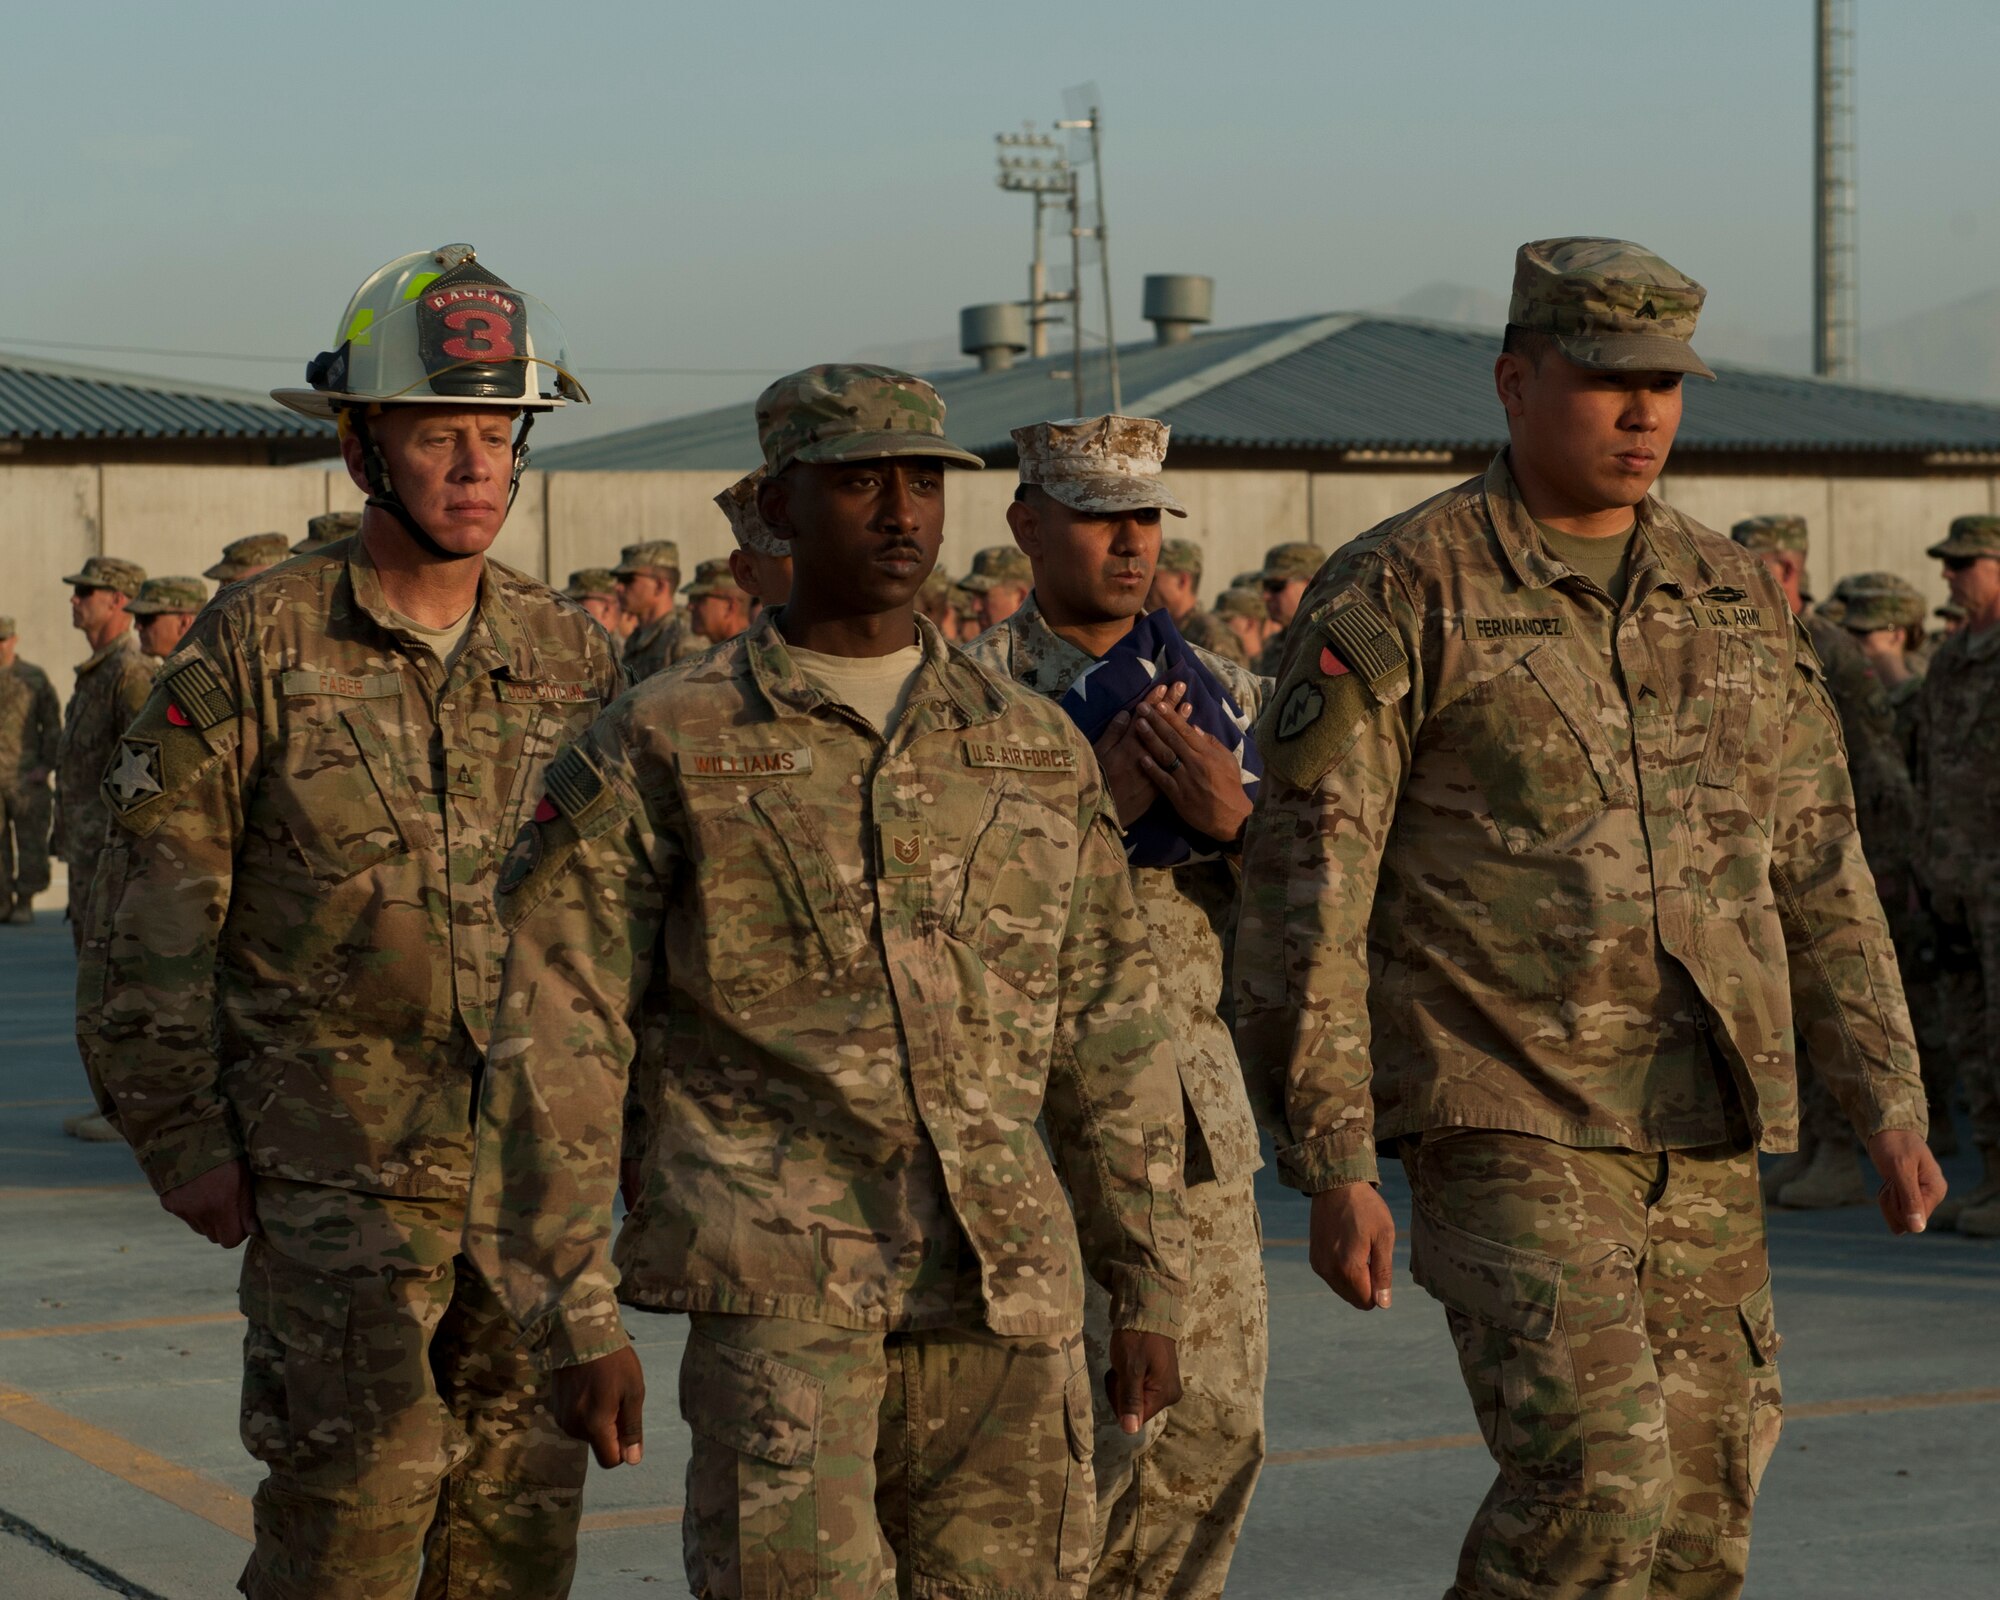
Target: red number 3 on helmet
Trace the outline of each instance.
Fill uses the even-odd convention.
[[[512,337],[512,326],[508,319],[492,310],[479,307],[463,307],[447,313],[442,319],[444,325],[461,335],[444,342],[441,347],[444,353],[458,361],[500,362],[513,358],[517,353]]]

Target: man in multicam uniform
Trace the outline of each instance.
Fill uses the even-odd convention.
[[[1133,888],[1163,975],[1162,1014],[1176,1049],[1188,1132],[1187,1186],[1192,1275],[1178,1344],[1184,1398],[1135,1437],[1100,1415],[1094,1451],[1099,1515],[1091,1594],[1102,1597],[1220,1596],[1265,1453],[1266,1294],[1252,1175],[1261,1164],[1256,1128],[1227,1025],[1221,1016],[1225,950],[1233,934],[1236,876],[1228,861],[1214,856],[1175,867],[1132,868]],[[1160,477],[1169,429],[1155,420],[1112,416],[1014,429],[1022,484],[1008,518],[1033,570],[1034,590],[1013,616],[966,647],[971,658],[1057,701],[1131,630],[1156,588],[1162,512],[1186,515]],[[1097,742],[1096,751],[1121,822],[1135,822],[1171,786],[1174,809],[1201,834],[1235,843],[1252,807],[1234,754],[1150,698]],[[1261,685],[1246,669],[1196,646],[1196,658],[1249,719],[1261,708]],[[1094,1287],[1087,1297],[1085,1335],[1093,1370],[1107,1365],[1109,1297]]]
[[[290,554],[310,554],[317,553],[340,539],[350,537],[360,530],[361,513],[353,511],[335,511],[316,515],[308,519],[306,537],[290,546]]]
[[[48,783],[57,766],[62,721],[60,700],[42,668],[18,659],[18,640],[14,618],[0,615],[0,920],[13,925],[33,924],[32,900],[50,884],[51,797]]]
[[[1512,443],[1487,471],[1348,543],[1308,592],[1258,733],[1267,789],[1250,829],[1235,976],[1244,1067],[1282,1094],[1290,1129],[1278,1152],[1284,1181],[1312,1193],[1313,1267],[1353,1305],[1387,1308],[1394,1221],[1375,1188],[1377,1145],[1399,1143],[1416,1198],[1411,1273],[1445,1305],[1467,1386],[1500,1475],[1464,1542],[1453,1597],[1739,1594],[1755,1494],[1777,1438],[1780,1395],[1756,1151],[1793,1141],[1793,1018],[1885,1176],[1883,1211],[1895,1231],[1919,1229],[1944,1184],[1923,1141],[1924,1099],[1893,957],[1857,832],[1836,720],[1812,648],[1757,559],[1648,496],[1679,426],[1681,374],[1707,372],[1688,346],[1704,291],[1656,256],[1621,240],[1560,239],[1523,246],[1496,381]]]
[[[614,573],[621,605],[634,624],[622,651],[622,664],[629,683],[635,684],[706,649],[704,642],[694,635],[687,611],[674,602],[681,575],[679,545],[673,540],[652,540],[625,547]]]
[[[502,914],[513,935],[487,1095],[476,1211],[509,1301],[528,1319],[552,1304],[605,1306],[618,1275],[607,1258],[627,1063],[643,1030],[644,1186],[615,1253],[629,1303],[693,1316],[678,1391],[693,1438],[683,1533],[690,1587],[697,1596],[1080,1595],[1092,1552],[1091,1379],[1081,1348],[1084,1262],[1112,1292],[1117,1407],[1133,1431],[1179,1392],[1173,1363],[1187,1252],[1180,1097],[1151,957],[1090,749],[1059,710],[952,653],[912,605],[941,545],[946,464],[981,465],[946,439],[936,391],[888,368],[819,366],[776,381],[758,401],[765,520],[795,551],[794,599],[700,661],[638,685],[549,771],[546,799],[503,873]],[[557,1373],[558,1405],[608,1464],[638,1453],[636,1358],[628,1354]]]
[[[1313,543],[1294,541],[1272,546],[1257,578],[1271,630],[1253,667],[1260,676],[1273,678],[1285,657],[1288,633],[1308,584],[1320,570],[1326,553]]]
[[[209,597],[206,584],[196,577],[175,576],[148,578],[126,609],[133,618],[142,653],[155,661],[164,661],[180,644]]]
[[[750,596],[737,584],[729,558],[712,558],[698,564],[693,582],[686,591],[685,596],[694,635],[707,647],[726,642],[747,631],[750,620]]]
[[[619,687],[602,630],[544,585],[484,557],[504,521],[524,453],[514,420],[581,395],[552,317],[457,245],[398,258],[363,283],[337,329],[339,348],[308,366],[309,387],[275,392],[292,409],[337,420],[348,471],[370,494],[361,534],[228,589],[209,604],[123,740],[104,785],[115,818],[78,985],[79,1037],[163,1206],[225,1249],[249,1239],[240,1290],[248,1325],[241,1424],[246,1447],[270,1469],[254,1498],[255,1545],[240,1586],[254,1600],[377,1600],[394,1595],[562,1596],[569,1589],[586,1453],[557,1430],[544,1395],[549,1351],[575,1357],[623,1344],[614,1316],[516,1328],[459,1250],[472,1168],[474,1106],[504,949],[492,895],[505,848],[533,806],[543,768]]]
[[[1883,903],[1901,908],[1911,893],[1909,853],[1915,822],[1915,800],[1907,765],[1895,742],[1894,715],[1883,687],[1840,620],[1808,604],[1808,528],[1803,516],[1780,514],[1749,517],[1732,526],[1731,539],[1762,560],[1809,636],[1840,723],[1863,848]],[[1789,1208],[1814,1209],[1866,1204],[1870,1198],[1853,1129],[1807,1053],[1800,1059],[1800,1150],[1763,1177],[1765,1197]]]
[[[563,592],[566,597],[576,601],[589,616],[605,630],[615,657],[620,656],[630,619],[626,617],[619,600],[616,578],[610,569],[590,568],[572,571]]]
[[[1219,616],[1200,607],[1199,593],[1203,570],[1202,548],[1192,540],[1175,538],[1162,541],[1147,609],[1166,609],[1182,636],[1198,648],[1246,669],[1248,662],[1237,634]]]
[[[223,549],[221,560],[205,570],[203,576],[225,587],[255,576],[288,559],[292,552],[290,543],[282,533],[268,532],[246,536],[229,542]]]
[[[1240,657],[1247,662],[1259,658],[1273,629],[1264,604],[1261,587],[1234,585],[1218,596],[1214,606],[1214,613],[1235,639]]]
[[[1982,1176],[1961,1201],[1940,1207],[1940,1224],[1974,1237],[2000,1238],[2000,855],[1994,843],[2000,836],[2000,516],[1974,515],[1954,519],[1947,537],[1926,552],[1943,563],[1953,603],[1963,609],[1966,622],[1939,645],[1923,681],[1918,734],[1919,866],[1938,931],[1944,1002]]]
[[[736,547],[729,557],[729,568],[738,586],[753,599],[750,618],[753,623],[763,610],[785,604],[790,595],[793,571],[790,545],[769,530],[757,509],[757,494],[766,474],[761,464],[715,497],[715,502],[729,523]]]
[[[968,575],[959,581],[958,587],[976,598],[978,610],[978,624],[981,631],[1004,623],[1025,600],[1032,587],[1033,575],[1026,558],[1015,545],[989,546],[976,552]]]

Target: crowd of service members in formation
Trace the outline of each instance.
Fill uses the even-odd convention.
[[[680,1534],[694,1594],[1219,1595],[1265,1455],[1266,1297],[1254,1189],[1262,1122],[1284,1183],[1311,1194],[1311,1266],[1357,1309],[1388,1309],[1396,1225],[1376,1190],[1378,1150],[1410,1174],[1412,1277],[1440,1301],[1498,1480],[1464,1540],[1454,1595],[1741,1593],[1753,1504],[1782,1416],[1762,1207],[1879,1203],[1892,1231],[2000,1236],[2000,1111],[1984,1005],[2000,969],[1985,798],[1999,790],[1987,697],[2000,664],[2000,517],[1962,516],[1933,547],[1958,607],[1934,640],[1922,598],[1892,574],[1850,575],[1815,603],[1801,518],[1756,513],[1719,538],[1649,494],[1672,446],[1703,288],[1637,244],[1585,237],[1524,244],[1494,378],[1511,442],[1484,473],[1331,551],[1288,541],[1204,608],[1201,546],[1168,537],[1167,426],[1120,415],[1024,425],[1006,533],[956,582],[936,574],[950,469],[976,469],[930,384],[884,367],[827,364],[780,378],[756,402],[758,467],[715,498],[736,546],[683,585],[676,543],[647,540],[551,589],[484,558],[525,458],[515,415],[585,399],[543,310],[456,245],[399,258],[365,281],[289,407],[333,420],[370,512],[233,542],[205,586],[100,555],[64,579],[90,650],[66,712],[2,626],[9,921],[46,885],[51,774],[79,957],[77,1034],[96,1104],[69,1132],[129,1142],[169,1212],[244,1259],[243,1442],[266,1467],[244,1590],[255,1600],[569,1590],[586,1468],[638,1461],[645,1385],[619,1307],[690,1315],[678,1402],[693,1439]],[[1986,1172],[1940,1207],[1960,1097]]]

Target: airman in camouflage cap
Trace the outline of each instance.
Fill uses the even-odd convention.
[[[601,568],[589,568],[572,571],[563,592],[570,598],[581,601],[593,596],[604,596],[615,597],[617,589],[616,578],[611,569]]]
[[[1163,540],[1148,599],[1148,609],[1166,609],[1184,639],[1240,667],[1249,668],[1249,658],[1237,633],[1215,612],[1200,608],[1199,591],[1204,559],[1201,547],[1190,539]]]
[[[1270,548],[1257,578],[1265,584],[1276,580],[1311,580],[1325,560],[1325,552],[1311,542],[1285,542]]]
[[[1150,508],[1185,517],[1185,509],[1160,480],[1170,429],[1167,424],[1148,418],[1107,415],[1090,418],[1040,422],[1011,432],[1018,451],[1020,483],[1038,486],[1070,508],[1090,514],[1112,514]]]
[[[888,368],[858,364],[831,364],[811,367],[777,380],[758,397],[756,423],[768,473],[775,476],[795,461],[813,463],[858,461],[904,456],[934,457],[952,465],[983,469],[983,459],[949,441],[944,434],[945,404],[934,388],[922,379]]]
[[[686,607],[675,602],[674,591],[680,580],[681,560],[677,542],[660,538],[623,547],[619,565],[613,570],[623,611],[636,621],[622,651],[621,664],[633,684],[705,649],[705,643],[695,634]]]
[[[1883,571],[1850,575],[1841,579],[1831,597],[1842,605],[1840,624],[1850,632],[1860,634],[1921,625],[1926,609],[1925,600],[1913,586],[1896,574]]]
[[[609,568],[587,568],[572,572],[563,593],[583,606],[584,610],[610,635],[615,652],[621,653],[629,622],[620,603],[616,577]]]
[[[727,558],[711,558],[698,564],[693,582],[684,590],[684,597],[690,605],[706,597],[715,596],[748,598],[733,576]]]
[[[359,532],[361,521],[360,511],[342,510],[318,514],[308,520],[306,537],[289,547],[293,555],[314,553],[339,539],[347,538]]]
[[[1731,537],[1737,544],[1754,553],[1781,552],[1806,552],[1809,547],[1808,526],[1805,517],[1794,514],[1766,514],[1741,519],[1732,526]]]
[[[1217,614],[1226,617],[1243,617],[1261,621],[1267,618],[1260,589],[1238,585],[1225,590],[1216,600],[1213,608]]]
[[[1986,515],[1966,515],[1953,519],[1946,539],[1929,547],[1925,553],[1934,559],[2000,557],[2000,516]]]
[[[237,582],[253,576],[287,559],[291,553],[290,542],[281,532],[267,532],[242,537],[226,544],[219,562],[205,570],[204,576],[224,583]]]
[[[612,570],[614,578],[657,572],[673,573],[677,579],[681,569],[681,558],[677,543],[672,540],[660,539],[642,542],[624,547],[621,552],[619,565]]]
[[[99,555],[89,557],[79,573],[67,576],[61,581],[74,587],[108,589],[124,595],[129,601],[137,596],[147,577],[145,570],[137,564],[123,559]]]
[[[1714,375],[1689,345],[1707,291],[1656,255],[1628,241],[1584,236],[1529,242],[1519,248],[1508,318],[1510,325],[1549,336],[1567,359],[1592,370],[1681,372],[1713,380]]]
[[[1204,557],[1200,546],[1194,540],[1176,538],[1163,541],[1155,571],[1185,573],[1199,580],[1204,570]]]
[[[1273,546],[1267,551],[1263,567],[1257,577],[1267,617],[1275,627],[1253,666],[1261,676],[1275,677],[1286,647],[1288,631],[1307,586],[1325,561],[1325,552],[1311,542],[1289,541]]]
[[[975,554],[970,571],[957,586],[975,595],[983,594],[999,585],[1018,585],[1024,588],[1032,587],[1033,579],[1032,568],[1027,556],[1013,544],[985,547]]]
[[[127,612],[134,617],[174,613],[192,614],[199,611],[208,601],[207,586],[201,579],[189,576],[166,576],[146,579],[137,596],[128,603]]]

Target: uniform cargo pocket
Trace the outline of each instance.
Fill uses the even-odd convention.
[[[1092,1460],[1094,1445],[1093,1376],[1087,1365],[1069,1377],[1063,1392],[1069,1470],[1063,1498],[1058,1557],[1059,1577],[1066,1580],[1086,1575],[1095,1554],[1096,1494]]]
[[[1716,641],[1714,682],[1707,740],[1698,775],[1701,784],[1726,788],[1734,785],[1744,756],[1756,690],[1755,664],[1751,641],[1738,634],[1710,633]]]
[[[1059,954],[1073,896],[1078,847],[1076,822],[1048,805],[1017,791],[1002,788],[965,861],[963,890],[951,933],[974,948],[987,967],[1035,1000],[1052,992],[1059,977]]]
[[[1564,1268],[1553,1258],[1486,1240],[1441,1221],[1420,1204],[1414,1211],[1411,1241],[1411,1273],[1416,1282],[1444,1304],[1463,1373],[1485,1440],[1505,1476],[1551,1499],[1581,1495],[1584,1482],[1584,1442],[1580,1423],[1578,1390],[1569,1340],[1559,1318]]]
[[[356,1482],[359,1458],[355,1437],[355,1417],[347,1389],[347,1337],[352,1291],[347,1283],[289,1260],[255,1236],[247,1244],[238,1302],[248,1322],[240,1424],[243,1443],[252,1456],[305,1484],[329,1488]]]
[[[820,1379],[769,1358],[726,1347],[699,1333],[690,1334],[678,1377],[680,1410],[693,1435],[687,1482],[684,1540],[688,1578],[695,1595],[723,1600],[787,1600],[814,1595],[822,1587],[814,1467],[824,1387]]]
[[[1758,1493],[1765,1471],[1777,1447],[1782,1423],[1782,1388],[1776,1360],[1781,1339],[1776,1329],[1770,1285],[1768,1281],[1739,1304],[1738,1309],[1745,1337],[1748,1368],[1747,1436],[1743,1448],[1739,1487],[1752,1499]]]
[[[1589,694],[1579,686],[1552,647],[1544,644],[1473,690],[1442,714],[1451,719],[1472,722],[1455,736],[1465,742],[1466,759],[1485,796],[1487,810],[1508,852],[1529,853],[1572,831],[1601,812],[1620,786],[1609,752],[1589,715]]]

